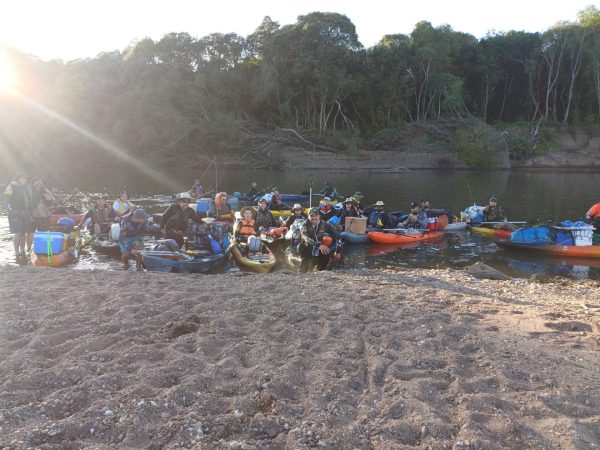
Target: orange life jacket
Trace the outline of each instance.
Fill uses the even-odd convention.
[[[256,235],[256,230],[254,229],[255,221],[254,219],[247,220],[243,219],[241,220],[240,221],[239,232],[240,236],[247,238],[248,237],[252,235]]]

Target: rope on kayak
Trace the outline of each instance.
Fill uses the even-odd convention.
[[[48,266],[51,266],[51,261],[52,251],[51,240],[50,231],[48,231],[47,234],[47,260]]]

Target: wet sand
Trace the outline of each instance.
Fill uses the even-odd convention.
[[[445,270],[378,271],[365,270],[296,275],[283,272],[268,275],[232,274],[206,276],[0,267],[0,447],[61,449],[80,448],[301,448],[356,449],[427,448],[439,449],[550,448],[600,448],[600,283],[591,281],[478,280],[464,272]]]

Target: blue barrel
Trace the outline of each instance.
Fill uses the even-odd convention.
[[[201,198],[197,200],[196,212],[205,217],[210,209],[214,201],[210,198]]]

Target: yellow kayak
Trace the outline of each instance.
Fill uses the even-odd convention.
[[[274,269],[276,262],[276,258],[268,247],[263,243],[261,246],[261,252],[248,254],[244,255],[242,251],[234,241],[230,246],[230,251],[234,259],[238,265],[258,273],[267,273]]]
[[[293,214],[293,210],[270,210],[274,218],[289,217]],[[308,208],[304,209],[304,214],[308,215]],[[258,207],[254,207],[255,210],[258,210]]]

